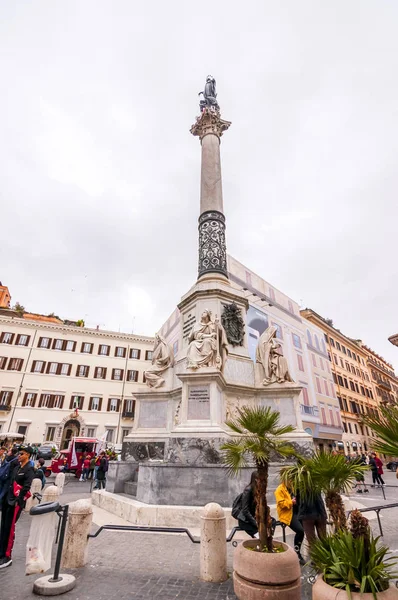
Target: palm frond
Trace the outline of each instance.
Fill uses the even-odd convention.
[[[377,440],[372,440],[372,445],[373,449],[379,452],[393,457],[398,456],[398,406],[380,406],[378,416],[377,414],[362,416],[363,423],[371,428],[376,434],[378,438]]]

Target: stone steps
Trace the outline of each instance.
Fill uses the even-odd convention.
[[[134,497],[136,497],[137,493],[137,489],[138,483],[137,481],[126,481],[124,484],[124,494]]]

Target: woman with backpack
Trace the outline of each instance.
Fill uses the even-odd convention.
[[[250,483],[238,497],[234,501],[232,509],[232,516],[238,520],[238,526],[253,538],[258,536],[258,529],[255,517],[256,506],[255,497],[255,490],[257,479],[257,473],[253,472],[251,476]]]

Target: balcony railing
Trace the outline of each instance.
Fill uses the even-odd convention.
[[[392,390],[391,383],[388,381],[381,379],[383,378],[378,378],[377,380],[377,384],[385,389],[389,390],[390,391]]]
[[[122,414],[122,418],[125,418],[134,419],[135,414],[134,411],[123,411]]]
[[[310,406],[302,404],[300,406],[302,415],[303,414],[310,415],[316,417],[319,415],[319,411],[318,407],[314,406]]]
[[[11,410],[11,406],[7,404],[2,404],[1,402],[0,407],[0,411],[7,411],[7,412]]]

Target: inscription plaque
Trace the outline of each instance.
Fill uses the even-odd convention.
[[[188,409],[187,420],[210,420],[210,390],[209,386],[189,386],[188,391]]]
[[[151,402],[141,401],[140,404],[139,421],[138,426],[142,428],[166,428],[167,424],[167,411],[168,401],[163,401]]]
[[[185,343],[188,339],[189,335],[196,320],[194,310],[184,317],[183,328],[182,326],[183,334],[183,340]]]

